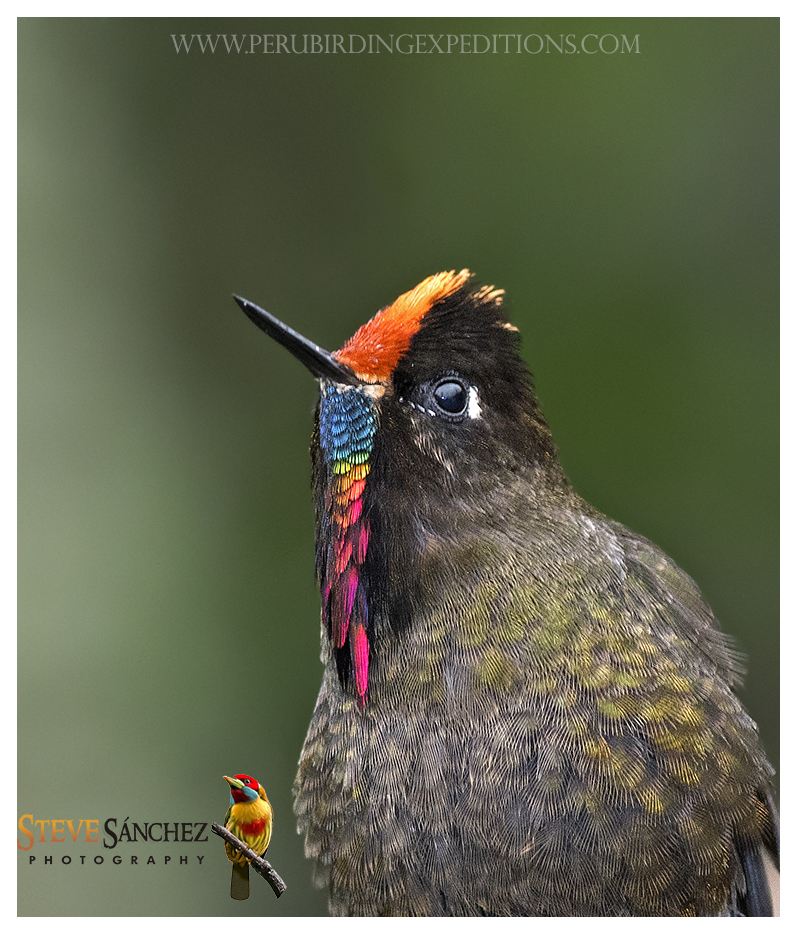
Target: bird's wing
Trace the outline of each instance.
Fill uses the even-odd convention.
[[[676,638],[690,642],[696,650],[699,670],[706,664],[728,688],[729,697],[734,697],[731,690],[741,682],[743,657],[719,629],[714,616],[691,578],[649,541],[630,532],[618,524],[612,524],[623,543],[631,573],[645,584],[646,593],[659,605],[658,612],[663,620],[670,620]],[[769,786],[772,771],[761,748],[753,723],[740,708],[731,725],[740,739],[750,763],[752,783],[759,773],[760,785],[751,790],[760,829],[758,840],[750,837],[734,841],[738,864],[738,876],[731,895],[731,913],[743,916],[772,916],[779,897],[779,841],[778,818]],[[718,722],[714,729],[720,730],[725,726]]]
[[[779,870],[779,839],[778,818],[772,798],[769,794],[765,792],[763,802],[767,809],[769,822],[762,846],[744,846],[738,849],[743,875],[744,889],[738,896],[738,915],[750,917],[767,917],[779,914],[780,881]]]
[[[265,842],[261,853],[265,853],[268,848],[270,842],[273,826],[273,810],[262,784],[259,787],[259,795],[262,805],[263,816],[266,821],[266,826],[264,838]]]

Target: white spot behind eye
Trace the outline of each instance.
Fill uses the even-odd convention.
[[[477,387],[473,385],[469,387],[468,396],[467,414],[471,419],[481,418],[481,408],[479,404],[479,395]]]

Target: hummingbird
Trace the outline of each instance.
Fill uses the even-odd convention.
[[[266,852],[270,841],[273,821],[273,811],[264,789],[253,777],[243,774],[223,777],[230,787],[230,805],[225,817],[225,827],[260,856]],[[225,847],[228,858],[233,863],[230,894],[233,899],[242,900],[249,898],[249,863],[245,855],[225,841]]]
[[[504,315],[502,290],[475,284],[468,269],[434,274],[381,310],[333,354],[321,348],[255,304],[235,296],[245,315],[304,364],[321,386],[311,445],[324,674],[294,784],[295,810],[318,885],[327,886],[332,915],[575,916],[744,916],[773,914],[767,875],[778,862],[778,828],[771,790],[772,773],[754,724],[734,692],[741,682],[741,662],[693,580],[654,544],[607,517],[580,498],[565,475],[520,349],[520,334]]]

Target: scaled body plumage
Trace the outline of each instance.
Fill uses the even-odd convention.
[[[777,856],[776,823],[770,796],[771,772],[753,724],[733,692],[741,677],[737,660],[693,581],[652,543],[605,517],[579,498],[564,475],[519,349],[519,336],[502,316],[500,291],[473,288],[467,271],[433,276],[375,316],[334,356],[303,347],[299,355],[321,381],[322,395],[312,447],[317,531],[317,566],[323,606],[322,656],[326,669],[295,783],[296,811],[319,882],[328,886],[332,913],[375,915],[770,915],[764,855]],[[292,349],[274,319],[241,300],[252,320]]]

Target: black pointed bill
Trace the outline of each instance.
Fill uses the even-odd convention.
[[[364,383],[354,373],[351,369],[340,362],[330,353],[307,339],[272,315],[253,303],[235,294],[234,299],[252,322],[273,339],[284,347],[297,359],[318,379],[328,379],[336,382],[354,386],[360,386]]]

